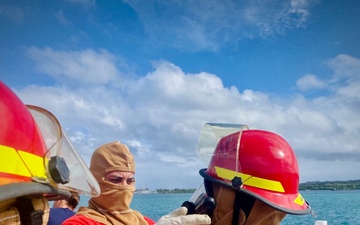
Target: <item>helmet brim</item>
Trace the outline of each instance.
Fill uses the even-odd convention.
[[[71,193],[67,190],[62,189],[58,189],[46,184],[44,184],[33,182],[19,182],[17,183],[12,183],[0,186],[0,202],[8,199],[12,199],[24,196],[47,198],[49,200],[63,199],[67,199],[71,197]]]
[[[299,193],[291,194],[281,194],[269,191],[251,187],[244,185],[239,189],[234,188],[228,183],[224,181],[220,180],[220,178],[217,179],[212,176],[208,174],[207,169],[201,169],[199,172],[202,177],[207,180],[226,186],[231,187],[236,191],[242,192],[246,194],[250,195],[266,204],[275,209],[288,214],[298,215],[302,215],[310,213],[311,209],[308,203],[306,202],[302,205],[295,203],[295,199],[299,198]]]

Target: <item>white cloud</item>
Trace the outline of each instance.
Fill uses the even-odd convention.
[[[335,181],[340,180],[342,181],[358,179],[359,173],[353,172],[353,168],[359,168],[359,161],[349,161],[335,160],[330,163],[327,161],[323,161],[318,159],[314,160],[307,158],[306,159],[298,157],[299,167],[301,172],[300,177],[300,182],[315,181]],[[321,174],[322,179],[319,178]]]
[[[360,162],[360,139],[356,138],[360,135],[359,95],[342,95],[342,90],[349,88],[353,84],[348,80],[356,80],[358,75],[354,66],[347,70],[349,63],[359,60],[348,56],[340,56],[331,61],[336,78],[340,72],[347,74],[341,79],[328,79],[329,90],[335,90],[329,96],[325,95],[310,99],[302,95],[290,96],[275,96],[251,90],[240,91],[235,87],[225,87],[218,76],[204,72],[189,74],[174,64],[164,61],[154,62],[154,70],[142,77],[132,80],[123,78],[122,88],[106,84],[115,77],[108,78],[96,85],[88,86],[83,85],[69,88],[66,83],[53,87],[31,86],[17,91],[24,102],[42,106],[55,114],[63,126],[67,128],[68,136],[75,141],[75,146],[88,160],[91,152],[97,147],[106,142],[117,140],[129,145],[137,160],[139,181],[147,182],[150,186],[163,187],[185,187],[180,184],[196,186],[201,179],[197,171],[204,166],[197,154],[196,148],[201,128],[207,122],[239,123],[246,124],[251,128],[269,130],[282,135],[291,145],[301,161],[301,172],[309,177],[329,180],[340,179],[340,171],[336,177],[305,167],[307,162],[320,160],[322,165],[332,170],[348,162],[353,165]],[[49,57],[65,54],[76,62],[80,62],[84,52],[91,52],[93,62],[106,61],[104,55],[90,50],[76,52],[72,54],[50,50],[42,51],[36,48],[33,54],[38,55],[48,53]],[[67,68],[74,63],[65,59],[57,69],[56,74],[66,77],[73,77],[73,72]],[[319,86],[320,81],[310,75],[306,75],[299,86],[306,87]],[[77,69],[78,74],[84,74],[94,68],[91,63],[85,63]],[[347,167],[342,172],[356,177],[357,168]],[[66,57],[54,57],[48,61],[52,65],[58,65],[57,59]],[[113,63],[114,76],[121,73]],[[39,63],[46,68],[43,56]],[[174,173],[183,180],[175,180]],[[345,68],[345,70],[336,72],[338,68]],[[161,171],[161,175],[156,175]],[[160,186],[159,182],[165,186]]]
[[[341,78],[346,77],[351,79],[352,80],[354,79],[359,80],[360,78],[360,72],[359,74],[360,66],[360,59],[344,54],[339,54],[339,55],[334,58],[335,59],[328,60],[327,64],[334,70],[334,74],[336,78]]]
[[[302,91],[308,91],[312,89],[326,89],[336,95],[339,95],[338,98],[353,98],[357,99],[360,95],[360,59],[344,54],[340,54],[333,59],[325,61],[325,65],[332,69],[333,73],[331,77],[325,80],[321,80],[315,75],[311,74],[307,74],[297,80],[296,84],[298,88]],[[341,99],[346,101],[349,99]]]
[[[105,50],[103,48],[97,52],[91,49],[79,51],[56,51],[48,47],[42,49],[35,47],[30,47],[27,51],[28,56],[37,63],[37,67],[40,72],[51,76],[57,80],[66,83],[77,82],[81,81],[81,83],[90,84],[106,84],[114,81],[119,74],[115,64],[115,57]]]
[[[307,74],[305,75],[296,81],[296,84],[299,89],[303,91],[305,91],[313,89],[321,89],[325,87],[326,85],[326,83],[318,78],[317,79],[316,75],[311,74]]]
[[[343,95],[347,97],[353,97],[358,98],[360,95],[360,59],[344,54],[341,54],[333,59],[328,61],[327,63],[334,71],[334,77],[330,82],[335,84],[333,89],[339,94]]]

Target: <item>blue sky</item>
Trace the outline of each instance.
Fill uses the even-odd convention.
[[[197,143],[202,126],[208,122],[247,124],[250,128],[268,130],[282,135],[292,146],[298,158],[301,182],[314,181],[359,179],[360,149],[360,28],[360,2],[353,0],[336,1],[302,0],[282,1],[278,0],[210,1],[205,0],[193,1],[154,1],[120,0],[106,1],[84,0],[40,1],[4,1],[0,2],[0,79],[13,89],[25,103],[44,107],[56,115],[84,161],[88,163],[93,150],[103,143],[119,140],[129,146],[137,161],[137,188],[195,188],[203,181],[197,171],[205,166],[197,155]]]

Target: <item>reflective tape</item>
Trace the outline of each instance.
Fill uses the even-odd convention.
[[[2,155],[0,159],[0,172],[3,173],[13,174],[15,175],[27,177],[35,177],[42,178],[46,179],[46,172],[43,158],[37,155],[33,154],[23,151],[19,150],[17,151],[13,148],[2,145],[0,145],[0,151]]]
[[[305,203],[305,199],[300,195],[302,194],[298,194],[297,198],[294,200],[294,203],[300,205],[301,206]]]
[[[43,178],[46,179],[46,174],[44,162],[44,158],[41,157],[33,154],[27,153],[29,152],[21,151],[19,150],[18,152],[20,156],[26,164],[26,165],[33,177]]]
[[[2,154],[2,156],[0,159],[0,172],[14,174],[22,176],[31,177],[31,174],[22,160],[14,148],[7,147],[2,145],[0,145],[0,150]]]
[[[279,181],[272,180],[261,178],[246,174],[219,167],[215,166],[215,170],[218,177],[231,181],[235,176],[241,178],[243,183],[243,185],[254,187],[277,192],[284,193],[285,191],[282,185]]]

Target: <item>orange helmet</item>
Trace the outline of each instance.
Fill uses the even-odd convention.
[[[0,118],[2,119],[0,131],[0,190],[1,192],[0,201],[10,198],[14,198],[25,195],[29,195],[40,194],[50,196],[70,196],[70,191],[74,191],[79,193],[96,196],[101,192],[98,184],[81,158],[73,148],[62,129],[55,116],[46,110],[35,106],[26,106],[22,102],[10,88],[0,81]]]
[[[217,145],[207,169],[200,170],[200,174],[207,180],[211,182],[215,182],[232,187],[235,190],[246,194],[252,196],[257,199],[280,211],[291,214],[306,214],[310,212],[310,207],[298,191],[299,179],[299,171],[296,157],[292,149],[285,139],[274,133],[261,130],[253,130],[244,129],[221,138]]]

